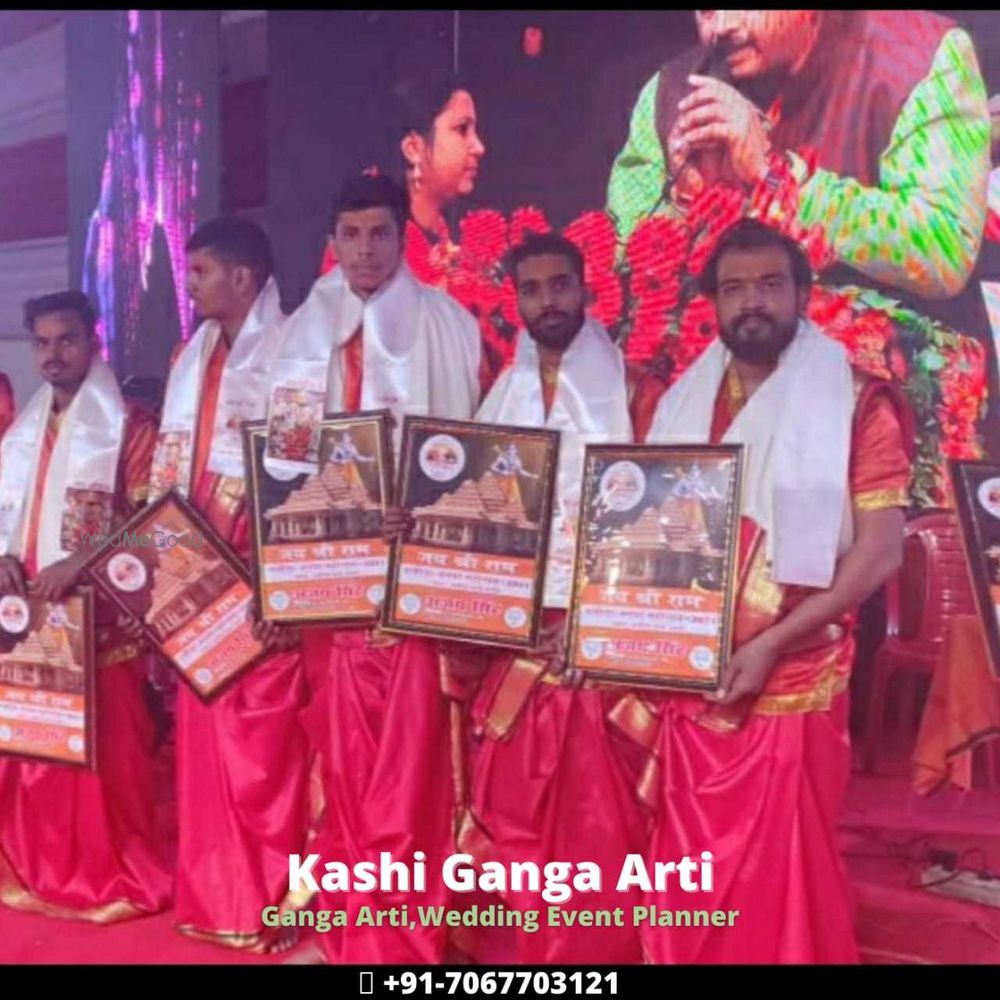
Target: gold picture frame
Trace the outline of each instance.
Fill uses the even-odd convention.
[[[128,520],[85,565],[90,579],[124,612],[141,623],[146,640],[169,660],[181,677],[202,700],[209,703],[257,663],[263,654],[263,646],[253,637],[248,616],[253,600],[252,582],[247,568],[193,505],[172,490]]]
[[[413,513],[415,526],[409,538],[393,545],[382,624],[387,631],[426,635],[525,650],[535,645],[540,621],[559,444],[558,431],[408,416],[403,423],[397,503]]]
[[[96,693],[94,595],[92,588],[83,585],[58,602],[13,594],[0,598],[0,755],[96,770]]]
[[[740,493],[743,467],[743,445],[667,446],[590,445],[586,446],[567,650],[568,662],[595,679],[605,682],[703,692],[717,688],[729,658],[738,553]]]
[[[313,472],[271,474],[267,462],[268,426],[265,421],[243,423],[243,433],[252,542],[251,570],[257,616],[264,621],[301,625],[351,621],[375,623],[384,597],[390,547],[382,540],[382,521],[392,485],[389,415],[387,410],[328,416],[319,423],[319,463]]]

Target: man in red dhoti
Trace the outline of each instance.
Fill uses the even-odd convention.
[[[154,725],[142,693],[147,659],[121,629],[114,608],[99,600],[95,609],[97,692],[97,771],[0,757],[0,900],[10,906],[50,915],[108,922],[157,912],[168,905],[172,888],[164,835],[155,819]],[[101,357],[93,309],[83,293],[64,291],[27,302],[25,312],[40,373],[45,381],[0,442],[0,597],[19,593],[58,602],[79,582],[81,568],[98,543],[87,535],[107,535],[145,502],[156,427],[150,413],[124,400],[114,375]]]
[[[614,877],[628,853],[643,850],[646,820],[615,746],[617,734],[605,719],[617,696],[594,686],[579,690],[561,685],[567,605],[570,593],[585,442],[632,442],[630,401],[637,412],[649,411],[649,391],[662,391],[658,379],[642,379],[632,400],[624,359],[601,325],[585,315],[584,259],[574,244],[557,235],[530,237],[512,252],[509,264],[525,329],[519,334],[512,365],[501,374],[476,416],[484,422],[555,429],[561,431],[558,476],[545,581],[543,639],[537,652],[524,655],[452,644],[450,660],[464,674],[476,662],[487,669],[471,705],[467,802],[458,847],[481,861],[597,862],[605,873],[602,892],[575,899],[567,908],[606,909],[629,906],[629,897],[614,891]],[[590,963],[640,961],[639,933],[630,925],[618,928],[550,927],[543,921],[535,933],[513,928],[462,937],[458,943],[480,960],[531,963]],[[538,893],[513,892],[503,899],[510,908],[546,910]]]
[[[271,413],[290,390],[323,400],[329,414],[389,408],[395,422],[394,441],[398,452],[400,424],[404,413],[471,420],[480,396],[481,349],[476,321],[454,299],[415,280],[403,259],[403,234],[409,210],[406,191],[386,176],[363,176],[347,180],[334,203],[331,240],[339,266],[317,280],[305,302],[290,319],[272,381]],[[303,632],[313,738],[324,756],[325,822],[319,842],[325,860],[378,862],[380,851],[390,852],[395,860],[411,862],[415,851],[424,851],[429,874],[453,851],[454,798],[449,729],[450,706],[442,682],[437,643],[430,639],[389,636],[375,629],[312,628]],[[356,927],[353,922],[361,905],[381,909],[413,901],[406,893],[344,893],[326,896],[322,905],[349,911],[349,925],[338,935],[322,935],[323,948],[329,961],[427,963],[443,960],[447,927]],[[437,878],[430,878],[420,905],[445,904],[448,896]]]
[[[299,717],[304,695],[300,653],[272,628],[263,636],[272,653],[208,706],[182,684],[177,700],[178,863],[175,920],[180,931],[238,948],[263,950],[271,943],[260,920],[263,907],[300,901],[287,899],[288,855],[302,850],[306,827],[308,751]],[[264,416],[268,373],[284,317],[273,277],[270,244],[262,229],[246,219],[223,217],[204,224],[188,241],[188,289],[204,322],[175,357],[167,385],[152,478],[154,497],[172,487],[188,497],[240,557],[248,559],[250,548],[240,423]]]
[[[715,303],[721,331],[719,339],[661,399],[648,438],[648,443],[741,442],[747,445],[732,655],[718,692],[707,698],[678,694],[656,699],[627,698],[620,715],[635,738],[652,750],[645,785],[660,793],[648,859],[677,860],[713,852],[714,891],[697,897],[697,906],[741,911],[734,926],[672,929],[644,924],[644,953],[655,962],[851,962],[857,960],[850,902],[835,836],[836,818],[850,768],[847,690],[854,649],[852,627],[857,607],[899,565],[910,467],[908,413],[889,383],[851,372],[843,347],[802,318],[812,281],[807,259],[795,244],[755,220],[742,220],[724,235],[705,271],[704,290]],[[692,904],[675,883],[645,899],[662,909]]]

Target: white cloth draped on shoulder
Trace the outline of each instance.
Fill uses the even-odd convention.
[[[481,342],[478,328],[471,314],[447,294],[418,282],[403,261],[392,279],[365,301],[352,291],[340,266],[316,281],[304,303],[289,317],[271,380],[270,400],[281,387],[324,393],[327,414],[344,411],[344,370],[340,351],[360,327],[363,339],[363,363],[361,403],[362,410],[389,409],[397,421],[395,441],[398,450],[400,425],[405,414],[471,420],[478,401]]]
[[[222,376],[207,467],[209,471],[225,477],[245,478],[240,422],[264,418],[270,367],[280,345],[280,328],[285,318],[280,305],[279,289],[273,278],[269,278],[257,297],[227,357]],[[155,499],[173,486],[186,497],[191,489],[191,465],[205,372],[222,332],[218,321],[209,320],[202,323],[174,363],[167,383],[151,483],[151,498]],[[177,438],[184,438],[185,444],[178,447]]]
[[[742,511],[765,531],[772,578],[779,583],[825,588],[832,583],[837,559],[853,542],[853,522],[848,485],[852,424],[855,400],[852,374],[845,349],[808,320],[801,320],[795,337],[783,353],[775,370],[754,393],[723,436],[722,443],[744,443],[746,450]],[[721,340],[716,340],[660,400],[647,439],[648,444],[703,444],[709,441],[715,399],[732,355]]]
[[[102,524],[92,526],[97,533],[109,532],[119,459],[124,433],[126,407],[115,375],[102,358],[95,356],[87,375],[61,419],[40,502],[36,557],[40,570],[70,554],[62,545],[69,535],[65,530],[65,519],[73,507],[71,491],[79,490],[102,495]],[[54,395],[48,382],[37,390],[0,443],[0,555],[14,555],[23,558],[41,453]],[[87,506],[93,510],[93,496]]]
[[[477,421],[537,428],[541,427],[561,431],[558,475],[546,575],[544,603],[547,607],[566,608],[570,597],[585,448],[586,443],[629,443],[632,439],[625,363],[621,352],[598,321],[588,318],[562,357],[554,400],[547,418],[545,414],[537,344],[524,329],[519,334],[512,365],[502,373],[477,413]]]

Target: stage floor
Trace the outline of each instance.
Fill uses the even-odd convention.
[[[925,800],[911,793],[902,764],[890,762],[887,776],[854,775],[846,798],[841,829],[842,846],[857,904],[857,929],[863,961],[876,964],[1000,963],[1000,909],[940,896],[914,886],[926,865],[926,850],[931,847],[963,853],[963,865],[1000,871],[1000,790],[960,792],[946,789]],[[45,918],[0,908],[0,963],[49,963],[277,964],[305,950],[316,938],[305,937],[293,951],[277,956],[248,955],[185,938],[173,930],[171,913],[107,926]]]

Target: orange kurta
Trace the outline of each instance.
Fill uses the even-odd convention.
[[[622,700],[617,716],[627,730],[654,751],[642,787],[658,814],[647,855],[649,859],[675,860],[712,851],[715,888],[709,900],[699,896],[699,905],[741,911],[732,927],[686,928],[681,932],[643,926],[644,951],[653,962],[731,962],[804,963],[857,961],[851,907],[835,835],[837,817],[850,766],[846,692],[854,649],[851,613],[817,634],[813,648],[781,657],[759,698],[731,708],[710,706],[696,694]],[[855,511],[905,506],[910,459],[903,429],[907,416],[888,383],[859,378],[848,477]],[[784,615],[811,592],[807,588],[776,586],[764,573],[762,532],[743,518],[734,635],[736,647]],[[738,380],[726,379],[717,400],[711,439],[718,441],[741,406]],[[646,894],[646,902],[664,909],[678,905],[675,891]]]
[[[143,693],[148,659],[117,630],[117,614],[109,603],[99,600],[95,609],[97,666],[97,774],[57,765],[0,759],[0,899],[8,905],[45,914],[106,922],[157,912],[168,906],[172,886],[165,832],[156,820],[154,741],[156,731]],[[122,523],[146,498],[156,427],[151,415],[139,405],[128,404],[113,505],[116,523]],[[29,540],[23,560],[29,577],[37,576],[36,547],[40,503],[57,429],[51,418],[46,430],[29,518]]]
[[[179,686],[177,707],[178,861],[175,920],[181,930],[235,947],[259,950],[266,941],[261,922],[261,909],[285,901],[289,854],[301,852],[306,830],[308,751],[299,716],[304,696],[300,652],[294,651],[267,657],[209,705],[205,704],[184,685]],[[190,500],[243,559],[249,557],[250,541],[243,480],[220,476],[206,469],[227,348],[220,337],[204,375],[193,454]]]

